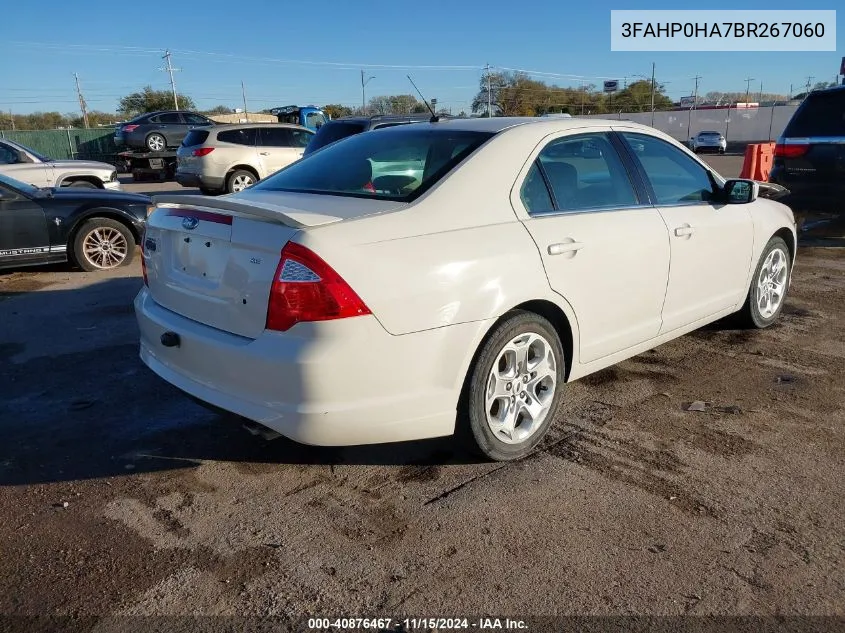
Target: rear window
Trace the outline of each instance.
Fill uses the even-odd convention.
[[[222,142],[243,145],[254,146],[258,143],[256,141],[258,128],[245,128],[243,129],[239,129],[223,131],[217,134],[217,139]]]
[[[294,163],[255,185],[253,189],[410,201],[416,198],[442,178],[456,165],[491,137],[493,133],[439,129],[433,127],[401,126],[389,131],[356,135]]]
[[[712,131],[704,131],[699,134],[699,136],[708,137],[718,137],[722,135],[718,132]]]
[[[845,136],[845,90],[840,89],[829,91],[811,93],[798,108],[784,131],[784,137],[841,136]]]
[[[183,140],[182,145],[186,147],[200,145],[206,141],[208,137],[209,133],[208,131],[194,130],[190,130],[186,136]]]
[[[361,122],[346,122],[332,121],[323,125],[312,139],[307,148],[307,153],[311,153],[336,141],[365,131],[366,124]]]

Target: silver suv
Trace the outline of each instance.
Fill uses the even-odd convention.
[[[314,132],[303,126],[279,123],[217,125],[212,128],[195,129],[188,133],[177,152],[177,164],[176,179],[179,184],[190,187],[199,187],[204,194],[231,193],[240,191],[301,158]]]

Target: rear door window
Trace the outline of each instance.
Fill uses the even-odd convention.
[[[217,137],[219,141],[234,144],[250,146],[255,146],[257,143],[257,134],[258,128],[245,128],[243,129],[228,130],[217,133]]]
[[[257,145],[267,147],[283,147],[285,148],[293,146],[293,140],[290,128],[280,127],[265,127],[259,129],[258,140]]]
[[[616,150],[605,133],[566,136],[551,141],[540,153],[538,160],[550,186],[557,209],[564,211],[579,211],[615,207],[626,207],[638,205],[638,199],[628,174]],[[539,190],[539,183],[531,185]]]
[[[784,137],[809,137],[828,136],[841,137],[845,136],[845,89],[838,89],[829,91],[810,93],[795,113],[784,131]]]
[[[213,122],[200,115],[193,113],[183,113],[183,116],[186,122],[191,125],[209,125]]]
[[[191,130],[184,139],[182,143],[183,146],[187,147],[200,145],[206,141],[209,135],[209,132],[205,130]]]
[[[181,124],[182,120],[179,113],[165,113],[158,116],[158,122],[164,124]]]

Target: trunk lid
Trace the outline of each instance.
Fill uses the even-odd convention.
[[[325,199],[335,197],[271,192],[244,192],[235,196],[212,197],[196,196],[157,196],[153,199],[157,207],[148,219],[143,248],[149,291],[156,303],[176,313],[203,324],[248,338],[256,338],[264,331],[270,292],[282,248],[298,231],[397,207],[402,203],[358,199]]]

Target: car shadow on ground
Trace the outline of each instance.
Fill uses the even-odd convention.
[[[23,291],[0,303],[0,319],[4,324],[0,342],[0,485],[20,485],[113,477],[134,473],[193,468],[206,461],[272,464],[343,464],[420,465],[475,462],[477,458],[457,447],[453,437],[399,444],[330,448],[304,446],[282,438],[269,441],[247,432],[236,419],[206,410],[154,374],[139,359],[137,324],[132,303],[142,281],[134,277],[108,279],[74,290],[44,288],[38,292]]]

